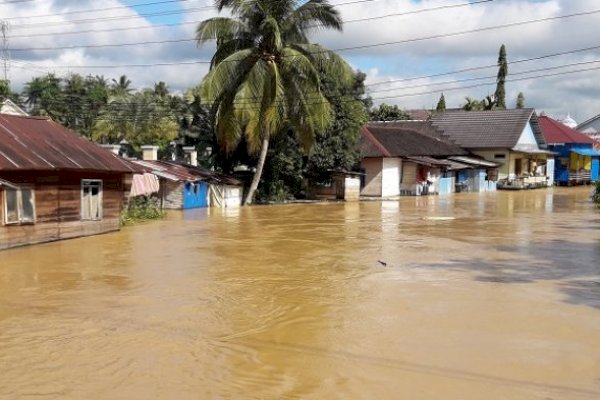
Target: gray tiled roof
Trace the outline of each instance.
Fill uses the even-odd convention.
[[[541,148],[545,148],[546,144],[539,126],[534,109],[530,108],[520,109],[499,110],[487,111],[473,111],[451,110],[441,113],[433,113],[431,120],[432,125],[441,131],[457,144],[466,149],[503,148],[511,148],[515,147],[528,122],[530,121],[537,141]]]

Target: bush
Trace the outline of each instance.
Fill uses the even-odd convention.
[[[595,187],[595,191],[592,197],[592,200],[600,206],[600,180],[596,182]]]
[[[140,196],[130,199],[128,206],[121,212],[121,225],[128,225],[143,221],[163,218],[165,214],[160,208],[157,199],[145,196]]]

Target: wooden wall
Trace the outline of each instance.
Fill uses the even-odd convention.
[[[66,173],[23,172],[11,173],[0,170],[0,177],[15,184],[25,184],[33,186],[35,198],[36,224],[10,225],[4,225],[4,211],[3,192],[0,188],[0,250],[12,247],[99,234],[118,230],[121,210],[123,203],[123,174],[84,173],[80,172]],[[101,179],[103,183],[103,219],[98,221],[81,221],[81,179]]]
[[[162,201],[162,207],[166,209],[176,209],[183,210],[183,201],[184,183],[169,181],[162,179],[160,181],[160,193]]]

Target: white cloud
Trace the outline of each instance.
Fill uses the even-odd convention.
[[[596,45],[600,32],[600,12],[592,15],[560,19],[515,27],[399,44],[371,47],[341,52],[353,65],[368,72],[368,83],[396,80],[483,65],[495,64],[499,46],[505,43],[510,61]],[[376,0],[368,2],[351,4],[338,7],[346,23],[343,33],[321,32],[314,34],[314,40],[334,49],[427,37],[534,19],[549,18],[579,12],[600,9],[598,0],[497,0],[488,3],[359,22],[353,20],[441,7],[450,4],[465,4],[468,0],[426,0],[418,2],[407,0]],[[182,16],[184,24],[167,27],[157,27],[131,9],[126,8],[98,13],[68,14],[50,18],[35,18],[31,16],[97,8],[118,7],[121,1],[38,0],[33,2],[0,5],[0,15],[11,19],[10,48],[46,47],[173,40],[193,37],[197,22],[216,14],[216,10],[204,8],[213,2],[205,0],[190,0],[178,4],[189,12]],[[199,49],[191,42],[104,48],[81,48],[57,51],[12,52],[13,64],[11,79],[17,90],[32,77],[51,70],[63,75],[70,71],[63,66],[72,66],[71,72],[102,74],[109,78],[126,74],[137,88],[149,86],[158,81],[163,80],[174,90],[182,90],[198,83],[207,70],[207,65],[179,65],[163,67],[109,69],[77,69],[73,66],[108,64],[145,64],[210,59],[214,46],[204,46]],[[598,70],[574,74],[507,83],[507,104],[513,105],[518,92],[524,91],[528,105],[558,116],[570,113],[580,121],[600,112],[600,100],[596,100],[599,87]],[[370,88],[373,98],[407,108],[434,107],[443,90],[449,107],[456,107],[463,103],[466,96],[481,99],[494,91],[494,85],[466,88],[481,81],[454,83],[441,86],[439,82],[476,77],[496,75],[496,67],[459,74],[394,82]],[[600,49],[537,61],[510,65],[509,79],[519,77],[518,72],[587,60],[600,59]],[[135,18],[79,23],[74,20],[124,15]],[[52,33],[102,29],[107,31],[64,35],[57,35]],[[557,70],[529,74],[535,76],[561,71]],[[42,25],[25,28],[20,25],[33,23]],[[424,92],[434,92],[419,96],[406,95]],[[42,36],[19,37],[37,34]],[[340,0],[331,3],[347,3]]]

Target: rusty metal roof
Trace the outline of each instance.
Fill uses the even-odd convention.
[[[150,172],[161,178],[177,182],[186,182],[205,181],[210,183],[237,186],[241,186],[241,181],[227,175],[213,171],[207,170],[199,167],[172,161],[152,160],[136,160],[132,162]]]
[[[80,170],[110,172],[141,172],[140,168],[130,162],[95,144],[81,137],[76,133],[51,120],[46,118],[0,114],[0,170]]]

